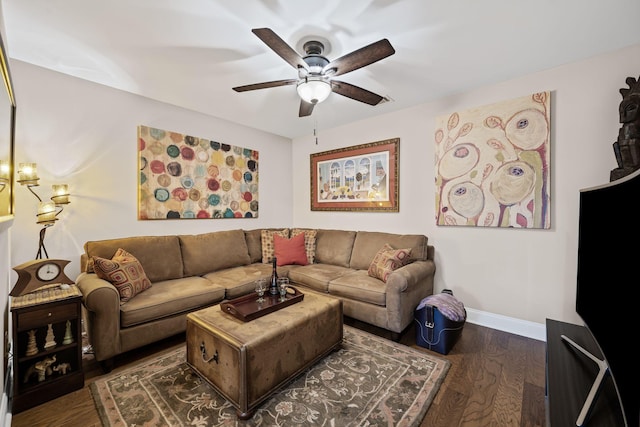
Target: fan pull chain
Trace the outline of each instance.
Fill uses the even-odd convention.
[[[315,120],[314,125],[314,129],[313,133],[315,138],[315,144],[318,145],[318,139],[317,124],[317,120]]]

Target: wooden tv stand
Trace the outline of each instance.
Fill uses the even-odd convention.
[[[561,339],[561,334],[566,336],[598,358],[602,359],[602,354],[588,330],[583,326],[547,319],[546,324],[547,341],[546,346],[546,384],[545,397],[547,425],[551,427],[558,427],[575,426],[576,422],[595,379],[598,373],[598,367],[596,363]],[[608,373],[604,380],[599,394],[594,400],[593,405],[586,419],[585,426],[619,427],[624,425],[622,414],[612,378]]]

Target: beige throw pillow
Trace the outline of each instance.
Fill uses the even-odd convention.
[[[316,241],[317,230],[313,229],[303,229],[295,228],[291,230],[291,237],[295,237],[299,234],[304,233],[305,237],[305,250],[307,257],[308,264],[313,264],[315,259],[315,255]]]
[[[368,275],[379,279],[386,283],[389,276],[392,272],[410,262],[411,254],[411,248],[405,249],[395,249],[387,243],[377,253],[371,263],[368,270]]]
[[[264,263],[271,263],[274,257],[275,250],[274,248],[273,235],[276,234],[280,236],[285,238],[289,238],[289,228],[278,230],[266,230],[268,229],[261,230],[262,261]]]
[[[152,285],[146,275],[140,262],[131,254],[120,248],[112,258],[111,260],[95,256],[93,257],[93,268],[98,277],[113,284],[119,292],[121,303],[125,303],[138,294],[151,287]]]

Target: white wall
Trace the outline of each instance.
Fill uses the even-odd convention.
[[[292,223],[292,193],[291,175],[288,169],[276,166],[291,163],[291,140],[194,112],[65,75],[18,61],[11,61],[17,109],[16,128],[16,164],[29,161],[37,163],[40,186],[34,189],[43,200],[50,197],[52,183],[69,183],[71,202],[58,217],[56,224],[47,230],[45,242],[49,257],[72,260],[65,271],[72,280],[80,271],[79,260],[85,241],[136,235],[191,234],[239,228],[249,229],[285,225]],[[143,125],[214,140],[259,151],[259,217],[254,219],[163,220],[141,221],[137,219],[137,125]],[[38,247],[38,234],[41,227],[36,224],[37,199],[25,187],[18,185],[16,189],[16,215],[12,232],[12,266],[35,258]]]
[[[581,324],[574,310],[579,189],[605,183],[615,165],[612,147],[620,126],[618,120],[619,90],[627,77],[640,75],[640,45],[499,84],[335,129],[320,129],[318,146],[311,135],[291,141],[225,121],[77,79],[17,61],[11,62],[17,101],[16,162],[32,161],[38,163],[41,186],[36,189],[42,197],[49,197],[52,183],[69,183],[73,202],[66,207],[55,226],[47,231],[46,244],[50,257],[73,260],[65,272],[72,278],[79,272],[79,259],[84,241],[122,236],[175,233],[199,233],[214,230],[290,225],[426,234],[436,249],[436,291],[451,287],[476,320],[491,318],[489,325],[507,320],[542,326],[546,317]],[[551,230],[525,230],[435,226],[435,216],[433,131],[436,116],[547,90],[552,91],[551,190]],[[136,129],[139,123],[260,150],[260,218],[253,219],[138,221],[136,198]],[[400,213],[310,212],[309,154],[317,152],[396,137],[400,138]],[[11,266],[35,258],[39,228],[35,222],[36,200],[24,187],[16,189],[16,217],[11,232]]]
[[[630,48],[476,90],[424,105],[333,129],[321,130],[318,146],[308,137],[293,140],[294,189],[293,226],[302,226],[425,234],[436,250],[436,291],[449,287],[471,312],[487,313],[542,324],[548,318],[582,324],[575,311],[578,214],[580,189],[609,182],[609,171],[616,167],[612,146],[620,128],[618,107],[622,98],[618,89],[628,87],[625,82],[627,76],[640,76],[640,44]],[[435,226],[434,141],[435,119],[439,116],[547,90],[551,91],[551,230]],[[309,154],[389,138],[400,137],[400,213],[361,213],[310,211]],[[329,108],[328,104],[315,108]]]

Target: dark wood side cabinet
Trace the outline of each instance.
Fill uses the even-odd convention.
[[[13,298],[11,302],[12,322],[12,365],[13,371],[11,405],[12,413],[18,413],[75,390],[81,389],[84,385],[84,376],[82,361],[81,293],[74,284],[63,290],[59,285],[49,285],[29,294]]]
[[[560,338],[563,334],[598,358],[602,359],[602,354],[588,330],[583,326],[547,319],[546,324],[546,386],[547,424],[551,427],[561,427],[576,426],[577,419],[598,372],[598,366],[593,361],[576,349]],[[603,383],[599,394],[596,398],[584,425],[590,427],[619,427],[624,426],[622,414],[612,378],[608,374]]]

